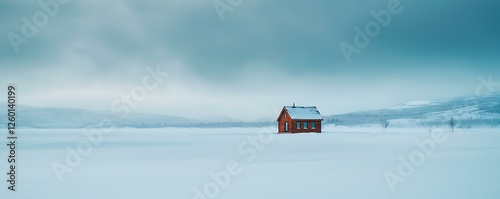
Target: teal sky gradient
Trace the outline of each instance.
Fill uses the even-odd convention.
[[[413,100],[433,99],[467,95],[472,95],[479,84],[478,77],[492,75],[494,80],[500,81],[500,1],[445,0],[441,1],[419,0],[400,0],[403,12],[392,16],[390,24],[381,31],[360,54],[353,54],[351,64],[347,63],[339,47],[340,42],[353,43],[355,26],[364,28],[365,24],[374,20],[369,11],[386,9],[389,0],[288,1],[268,0],[246,0],[225,15],[225,20],[221,22],[210,0],[120,1],[74,0],[60,7],[56,15],[50,19],[27,44],[21,44],[16,54],[7,36],[11,32],[20,35],[24,17],[31,19],[34,14],[43,10],[36,1],[0,1],[0,78],[0,85],[15,83],[20,89],[20,103],[38,106],[59,106],[109,110],[112,102],[138,85],[146,74],[145,67],[159,65],[171,75],[159,88],[148,93],[148,98],[132,111],[201,118],[221,114],[240,119],[249,119],[265,116],[274,116],[274,110],[295,102],[299,105],[316,105],[325,115],[381,107]]]

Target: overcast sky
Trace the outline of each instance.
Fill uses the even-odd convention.
[[[37,1],[2,0],[0,4],[1,35],[0,64],[0,85],[15,83],[19,90],[19,103],[36,106],[70,107],[109,111],[112,103],[122,95],[130,94],[133,87],[142,84],[142,79],[148,74],[144,67],[158,65],[171,75],[156,89],[148,92],[148,96],[132,111],[199,118],[222,115],[244,120],[277,115],[274,111],[294,102],[298,105],[315,105],[325,115],[382,107],[414,100],[435,99],[474,94],[475,88],[480,84],[478,77],[491,75],[500,82],[500,2],[493,0],[474,1],[470,0],[401,0],[401,13],[392,15],[391,22],[358,54],[353,54],[351,63],[347,62],[339,46],[342,41],[352,45],[356,34],[353,28],[357,26],[364,30],[366,24],[374,20],[369,11],[387,9],[388,0],[319,0],[315,1],[293,0],[245,0],[224,15],[224,21],[220,20],[211,0],[167,0],[163,1],[75,0],[60,6],[58,12],[25,44],[20,44],[18,54],[14,51],[8,33],[22,35],[23,17],[33,22],[33,15],[44,10]]]

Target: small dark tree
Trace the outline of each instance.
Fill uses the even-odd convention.
[[[390,123],[386,118],[382,118],[381,121],[381,126],[383,127],[384,131],[385,134],[386,132],[387,127],[391,124]]]
[[[450,127],[452,132],[454,132],[454,127],[455,127],[457,123],[456,120],[454,120],[453,116],[448,123]]]

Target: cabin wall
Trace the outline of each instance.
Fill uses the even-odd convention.
[[[291,132],[292,128],[292,120],[286,111],[284,111],[284,112],[281,116],[278,121],[278,132],[281,133],[287,133]],[[289,127],[289,131],[287,132],[285,132],[285,122],[288,122]],[[286,114],[286,118],[285,116]]]
[[[321,120],[293,120],[285,109],[284,110],[283,108],[282,113],[277,121],[278,121],[278,133],[299,133],[314,132],[321,133]],[[308,122],[308,128],[306,129],[303,128],[303,122]],[[288,122],[288,132],[285,132],[285,122]],[[300,121],[301,123],[301,127],[299,130],[297,127],[297,122]],[[315,129],[311,129],[311,123],[314,122],[315,124]]]
[[[292,120],[292,130],[289,132],[293,133],[297,133],[314,132],[321,133],[321,120]],[[306,130],[303,125],[304,121],[308,123],[308,127]],[[297,122],[299,122],[302,124],[300,125],[301,129],[297,128]],[[315,129],[313,129],[311,128],[313,121],[315,124]]]

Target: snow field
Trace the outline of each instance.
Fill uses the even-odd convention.
[[[19,130],[18,192],[14,193],[8,191],[6,181],[0,195],[9,198],[182,198],[190,199],[214,196],[221,199],[272,198],[439,198],[500,198],[500,135],[497,129],[469,129],[452,133],[447,129],[434,129],[430,132],[423,128],[407,129],[388,129],[388,133],[383,134],[381,128],[352,128],[327,126],[322,134],[275,135],[272,129],[244,128],[201,129],[197,128],[131,129],[116,129],[113,133],[105,134],[101,143],[93,148],[91,153],[83,158],[79,165],[60,182],[52,166],[53,161],[64,163],[67,155],[67,147],[73,147],[86,138],[80,130]],[[441,142],[435,142],[435,148],[429,156],[417,143],[432,140],[432,132],[443,132],[446,138]],[[404,178],[403,182],[397,181],[393,192],[385,175],[388,171]],[[413,167],[412,172],[402,166],[401,156]],[[232,170],[240,171],[230,174],[227,165],[235,162],[239,165]],[[0,145],[0,157],[6,157],[5,144]],[[203,192],[207,184],[218,185],[218,192],[212,185],[208,190],[208,195]],[[413,163],[410,156],[419,152],[425,154],[424,160],[418,159],[419,155],[414,155]],[[228,181],[221,172],[226,172],[231,176]],[[195,189],[204,194],[197,197]],[[401,175],[400,168],[408,172]],[[259,135],[269,139],[260,140]]]

